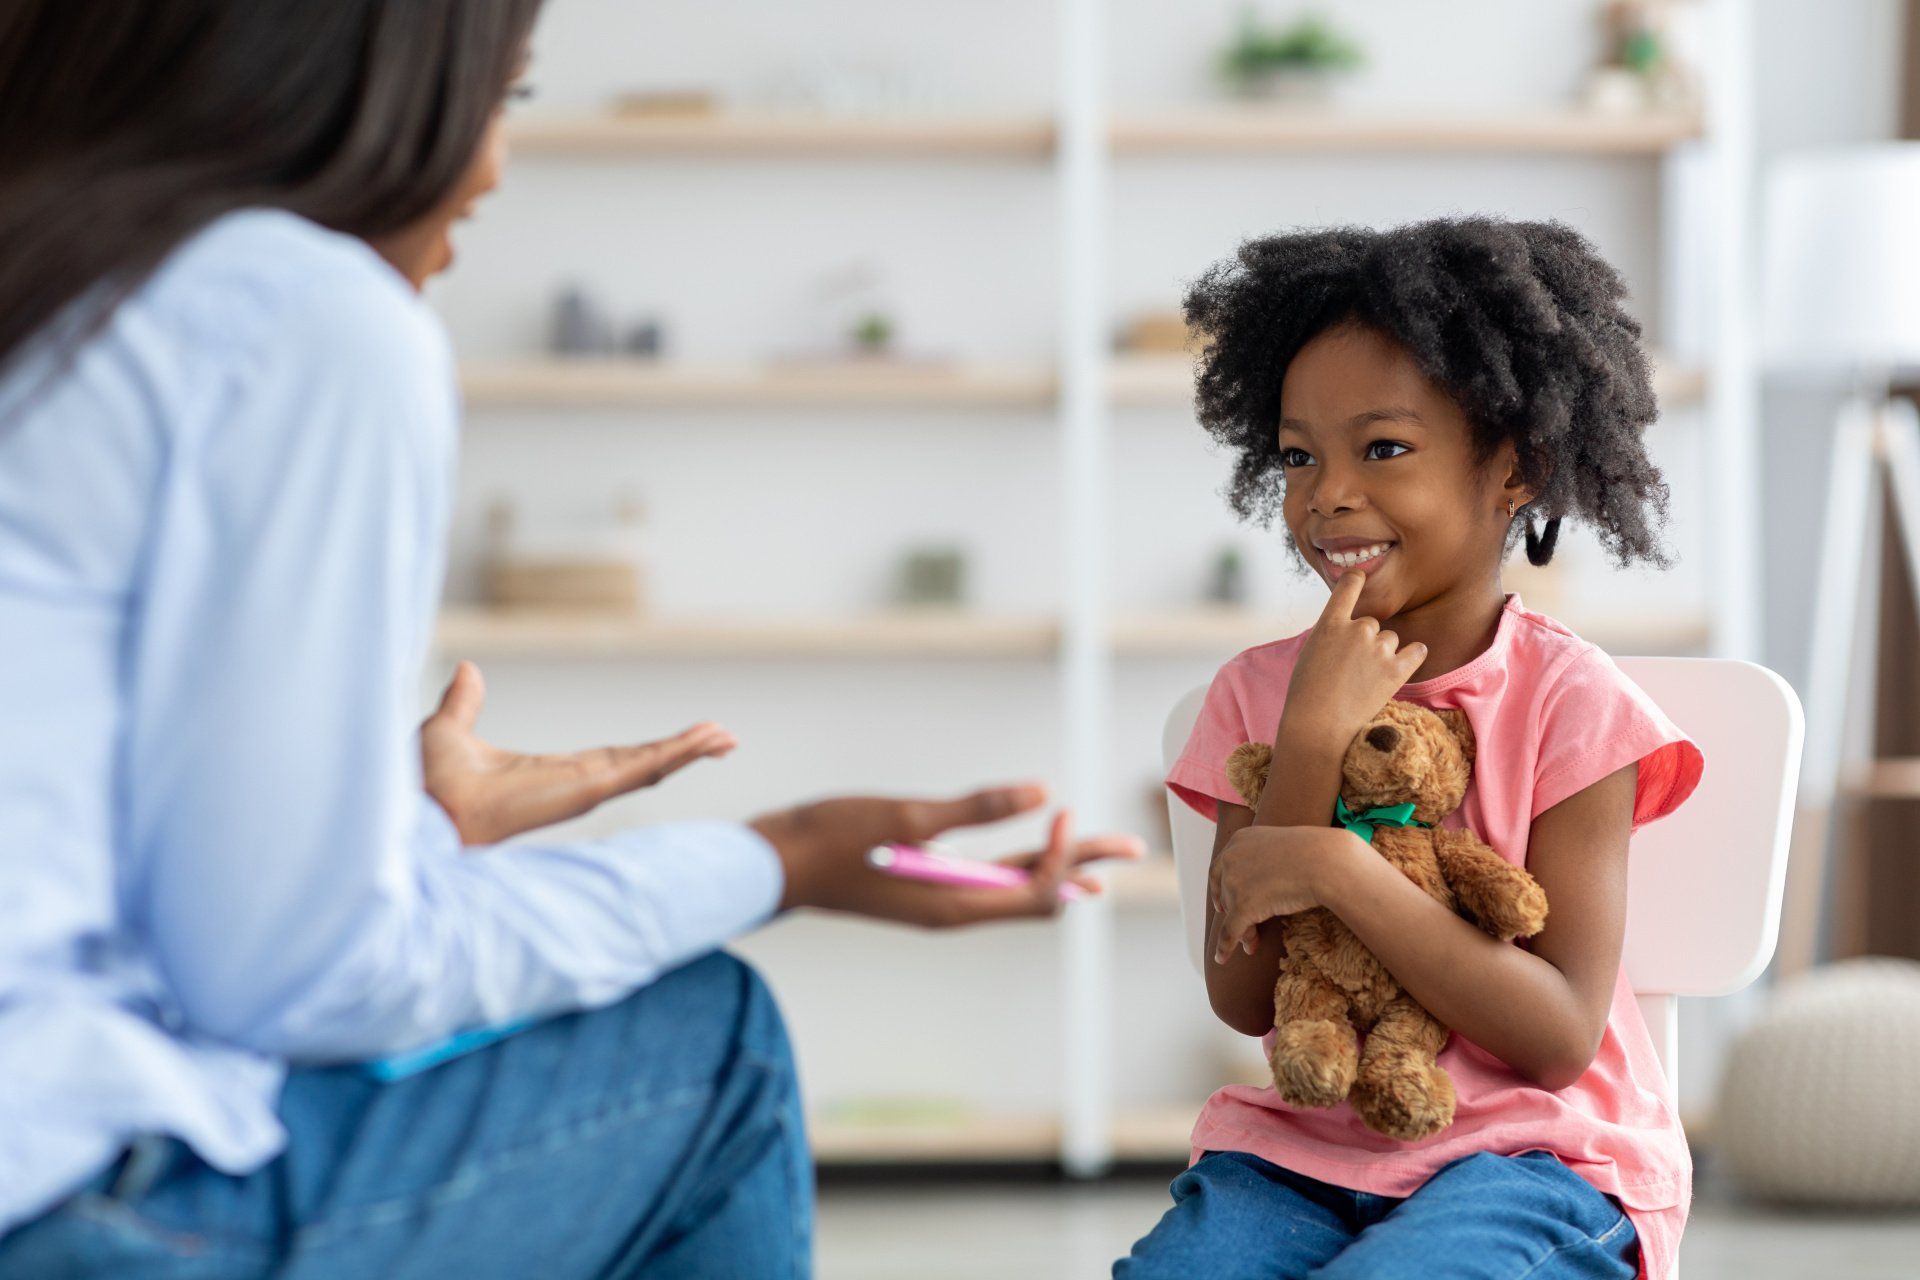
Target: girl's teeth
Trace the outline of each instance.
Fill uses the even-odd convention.
[[[1348,567],[1364,562],[1384,553],[1392,545],[1382,543],[1348,552],[1327,552],[1328,559],[1335,564]]]

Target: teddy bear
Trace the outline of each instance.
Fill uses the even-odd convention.
[[[1346,1099],[1369,1129],[1406,1143],[1430,1137],[1451,1123],[1456,1102],[1451,1078],[1435,1061],[1450,1031],[1415,1001],[1344,924],[1324,907],[1282,918],[1284,953],[1275,990],[1275,1037],[1270,1058],[1276,1090],[1290,1106],[1324,1108]],[[1391,701],[1361,729],[1345,752],[1336,818],[1427,893],[1503,942],[1533,936],[1543,928],[1548,910],[1544,891],[1525,870],[1507,862],[1469,831],[1437,825],[1462,804],[1470,777],[1476,740],[1464,712]],[[1226,764],[1228,779],[1250,807],[1257,805],[1273,757],[1270,745],[1250,742],[1235,748]]]

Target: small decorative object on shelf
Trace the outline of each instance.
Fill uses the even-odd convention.
[[[1246,605],[1247,597],[1244,558],[1238,547],[1229,545],[1221,548],[1214,559],[1213,570],[1206,593],[1207,602],[1213,605],[1238,608]]]
[[[1677,111],[1696,108],[1700,98],[1692,73],[1675,55],[1670,18],[1670,0],[1608,0],[1602,7],[1604,46],[1601,61],[1589,75],[1584,92],[1584,106],[1595,113],[1625,115],[1654,111]]]
[[[506,500],[496,501],[488,513],[485,588],[489,604],[502,609],[540,609],[639,617],[643,607],[643,510],[637,499],[627,495],[616,502],[611,525],[603,518],[551,530],[536,538],[523,531],[514,506]]]
[[[964,551],[955,546],[928,546],[910,549],[901,561],[896,600],[901,606],[957,608],[966,604],[966,557]]]
[[[856,353],[865,356],[883,356],[890,353],[894,336],[894,321],[885,313],[877,310],[867,312],[858,317],[851,327],[849,335]]]
[[[1176,310],[1153,310],[1136,313],[1123,324],[1116,337],[1116,349],[1124,353],[1135,354],[1169,355],[1187,354],[1194,348],[1193,335],[1181,313]]]
[[[749,93],[750,105],[759,110],[783,114],[811,114],[842,117],[877,117],[951,110],[959,100],[950,82],[938,72],[925,66],[855,58],[833,57],[785,66],[764,77],[757,89]]]
[[[661,321],[653,317],[646,317],[635,322],[627,328],[624,349],[626,354],[645,359],[656,359],[664,353],[664,329]]]
[[[1327,102],[1340,79],[1364,64],[1362,48],[1318,15],[1308,15],[1285,27],[1264,26],[1254,5],[1244,7],[1235,35],[1218,60],[1220,77],[1229,90],[1244,98],[1295,104],[1313,104]]]
[[[720,106],[718,96],[711,90],[700,88],[631,90],[616,96],[612,104],[613,114],[625,118],[682,118],[711,116],[718,113]]]
[[[648,359],[658,358],[666,347],[664,322],[655,316],[643,316],[621,330],[600,300],[583,286],[572,284],[563,288],[554,303],[550,340],[552,354],[571,359],[587,359],[622,354]]]
[[[567,285],[555,299],[551,336],[551,347],[554,354],[569,357],[589,357],[609,354],[614,350],[613,326],[604,307],[582,285]]]

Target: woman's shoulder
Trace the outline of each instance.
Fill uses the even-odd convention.
[[[177,246],[146,285],[130,299],[128,319],[152,318],[177,339],[190,340],[200,350],[254,349],[291,340],[317,344],[323,350],[345,349],[362,358],[388,352],[415,357],[444,347],[444,338],[428,310],[406,281],[362,239],[330,230],[284,209],[248,208],[222,215]]]

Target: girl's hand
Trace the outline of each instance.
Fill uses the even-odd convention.
[[[1365,586],[1365,574],[1350,570],[1337,580],[1325,608],[1304,643],[1292,675],[1282,719],[1282,734],[1301,735],[1346,749],[1352,738],[1394,695],[1426,659],[1427,646],[1417,642],[1401,646],[1395,633],[1382,629],[1374,617],[1353,617],[1353,609]]]
[[[1267,921],[1324,905],[1323,890],[1327,875],[1362,846],[1355,834],[1343,828],[1248,826],[1231,836],[1212,862],[1208,888],[1215,914],[1214,961],[1224,964],[1236,945],[1251,956],[1259,946],[1259,926]]]
[[[527,831],[586,813],[612,797],[653,785],[697,760],[727,755],[737,743],[731,733],[715,724],[696,725],[671,738],[633,746],[608,747],[560,755],[530,755],[507,751],[479,739],[473,731],[486,694],[480,671],[472,662],[461,662],[434,713],[421,725],[420,738],[425,789],[451,817],[465,845],[490,845]]]
[[[994,787],[950,802],[842,797],[767,815],[750,824],[773,845],[787,873],[781,908],[812,907],[933,928],[948,928],[988,921],[1053,916],[1061,909],[1060,886],[1068,881],[1098,893],[1099,882],[1073,873],[1083,864],[1105,858],[1135,859],[1143,855],[1140,841],[1128,836],[1103,836],[1076,842],[1071,839],[1069,814],[1056,815],[1046,849],[1001,860],[1033,873],[1027,885],[1006,888],[941,885],[903,879],[872,868],[865,859],[871,849],[885,843],[921,844],[952,828],[996,822],[1044,805],[1046,790],[1037,786]]]

